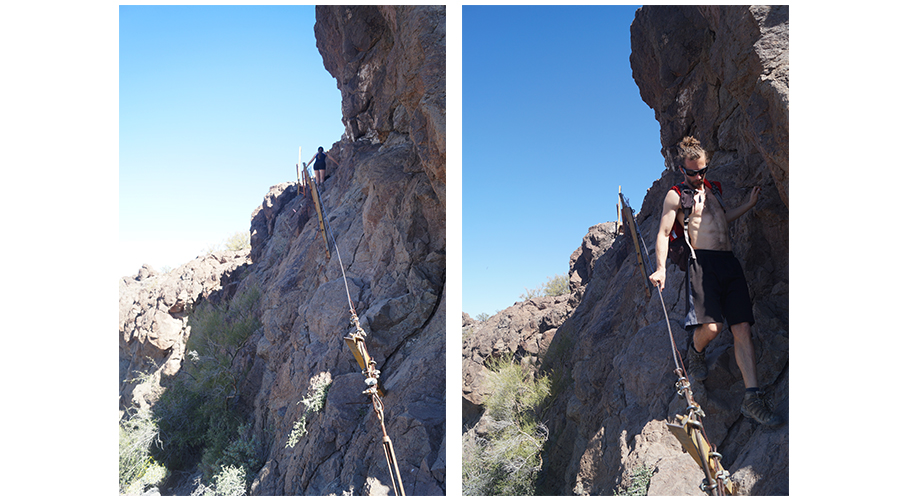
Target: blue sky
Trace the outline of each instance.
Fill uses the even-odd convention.
[[[614,219],[618,185],[638,208],[645,189],[662,173],[658,126],[631,77],[629,27],[637,7],[576,7],[464,6],[462,24],[462,309],[472,315],[493,313],[515,303],[526,288],[534,289],[556,274],[567,274],[569,258],[591,225]],[[242,7],[226,6],[120,6],[119,11],[119,248],[116,269],[118,276],[134,274],[146,262],[159,269],[181,265],[232,234],[249,229],[250,217],[271,185],[294,180],[299,146],[306,162],[319,144],[327,148],[342,135],[340,93],[315,47],[313,6]],[[447,219],[451,229],[459,216],[451,213]]]
[[[480,313],[492,314],[515,303],[526,288],[534,289],[555,275],[568,275],[569,258],[592,225],[615,220],[618,186],[638,211],[647,188],[665,171],[659,139],[659,126],[652,111],[641,99],[630,68],[630,28],[637,6],[463,6],[462,33],[462,310],[474,317]]]
[[[144,262],[159,268],[180,266],[236,232],[249,230],[251,215],[273,184],[295,180],[300,147],[305,161],[310,159],[319,145],[328,149],[345,131],[341,122],[340,94],[335,80],[325,69],[314,38],[314,6],[123,6],[119,7],[119,251],[117,270],[120,276],[135,274]]]

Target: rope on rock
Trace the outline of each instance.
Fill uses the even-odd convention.
[[[351,298],[346,273],[334,235],[328,223],[320,197],[316,197],[318,210],[320,210],[320,223],[325,234],[329,235],[337,256],[343,279],[351,317],[351,326],[355,328],[354,332],[343,338],[350,349],[366,378],[365,382],[368,387],[362,394],[370,397],[372,406],[378,418],[382,433],[382,445],[388,465],[388,468],[395,493],[399,496],[406,496],[393,446],[385,426],[384,405],[382,398],[384,391],[379,382],[380,372],[376,367],[376,362],[370,357],[365,342],[367,335],[361,325]],[[310,179],[314,192],[318,195],[318,189],[314,181]],[[304,176],[309,179],[308,173]]]

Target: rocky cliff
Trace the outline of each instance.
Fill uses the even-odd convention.
[[[120,283],[120,411],[133,405],[151,405],[161,389],[175,384],[185,363],[184,346],[190,335],[190,313],[205,301],[226,305],[249,290],[260,292],[252,311],[260,325],[241,346],[230,368],[241,377],[231,405],[245,409],[262,467],[253,479],[252,495],[393,494],[378,421],[366,395],[364,377],[342,338],[351,332],[349,302],[353,304],[367,335],[366,344],[381,373],[386,430],[394,445],[406,495],[442,495],[445,490],[445,134],[445,12],[443,6],[317,7],[315,30],[318,50],[341,91],[345,134],[328,152],[340,162],[320,189],[333,242],[328,258],[310,198],[298,195],[295,183],[275,184],[251,217],[251,251],[209,256],[163,275],[148,269]],[[305,414],[304,400],[314,382],[330,381],[324,406],[305,421],[307,432],[294,447],[285,447],[294,426]],[[134,380],[140,372],[153,376]]]
[[[708,347],[709,379],[696,389],[695,397],[707,414],[704,422],[709,439],[717,445],[741,495],[788,495],[789,456],[788,157],[788,7],[679,7],[652,6],[639,9],[631,26],[633,75],[645,102],[653,109],[660,124],[661,151],[667,170],[648,188],[636,220],[652,251],[665,191],[680,178],[671,168],[672,147],[683,135],[695,135],[713,153],[708,177],[723,183],[727,206],[743,202],[754,184],[763,187],[758,206],[731,225],[732,242],[749,281],[756,323],[753,329],[760,381],[788,423],[776,430],[758,426],[739,414],[743,383],[734,359],[731,334],[726,330]],[[615,234],[612,223],[593,226],[570,260],[571,295],[520,302],[482,323],[464,317],[463,372],[464,426],[478,433],[484,395],[484,360],[509,352],[544,371],[563,375],[564,383],[544,416],[549,432],[538,489],[547,494],[611,495],[630,480],[631,472],[643,466],[653,470],[649,495],[701,495],[702,472],[666,428],[665,423],[686,405],[675,393],[674,363],[660,299],[646,296],[630,237]],[[680,326],[684,313],[683,274],[671,265],[663,296],[679,350],[684,350],[689,334]],[[635,200],[643,193],[625,193]]]

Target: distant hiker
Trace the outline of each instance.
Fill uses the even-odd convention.
[[[313,169],[315,173],[315,180],[317,185],[321,186],[325,179],[326,169],[326,158],[331,160],[340,167],[339,162],[332,157],[320,146],[317,152],[309,163],[311,163],[314,159]]]
[[[745,385],[745,393],[741,409],[743,414],[768,427],[782,424],[782,418],[771,410],[758,386],[755,353],[751,335],[751,326],[754,321],[747,283],[741,266],[733,254],[727,225],[748,211],[757,204],[760,189],[757,185],[751,191],[748,201],[741,206],[728,210],[721,203],[721,187],[719,183],[706,180],[709,156],[694,137],[687,136],[678,144],[675,162],[684,174],[684,182],[670,188],[665,198],[656,243],[656,270],[650,277],[650,282],[664,289],[666,277],[666,264],[673,225],[683,223],[687,233],[687,241],[697,259],[691,258],[687,266],[688,308],[684,327],[694,335],[687,349],[688,376],[695,382],[705,380],[708,374],[705,358],[705,348],[721,332],[726,320],[733,334],[735,357]],[[685,213],[689,213],[685,223]]]

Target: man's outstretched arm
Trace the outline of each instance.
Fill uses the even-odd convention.
[[[680,206],[680,198],[677,192],[670,190],[667,194],[664,202],[661,216],[659,229],[656,240],[656,271],[648,277],[654,285],[659,285],[660,289],[664,289],[665,285],[666,271],[666,262],[668,254],[668,243],[670,234],[674,223],[675,223],[678,209]]]
[[[748,201],[738,207],[725,211],[726,222],[730,223],[735,220],[748,211],[757,203],[760,191],[759,185],[752,188]]]

